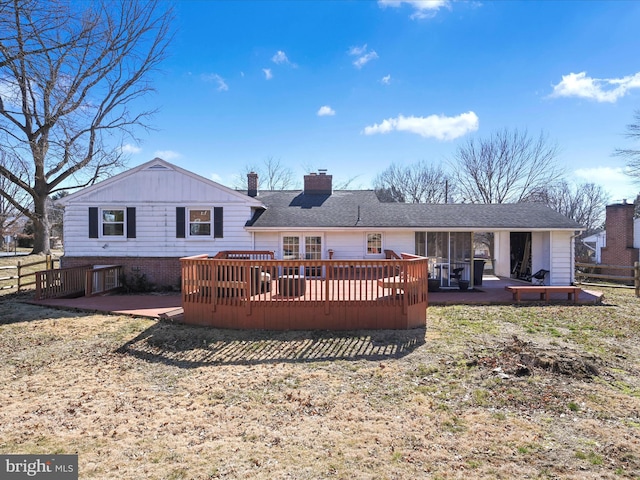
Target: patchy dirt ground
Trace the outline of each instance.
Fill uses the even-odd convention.
[[[0,304],[0,453],[79,453],[80,479],[256,479],[557,478],[594,479],[640,477],[640,301],[628,292],[606,290],[604,306],[453,306],[428,308],[428,329],[370,332],[240,332],[183,326],[125,317],[64,312],[23,304],[18,297],[3,297]]]

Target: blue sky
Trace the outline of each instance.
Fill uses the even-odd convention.
[[[182,1],[175,4],[176,34],[168,59],[153,80],[158,93],[145,98],[146,105],[160,108],[151,123],[158,130],[140,134],[141,144],[130,147],[130,167],[158,157],[230,186],[248,165],[259,165],[270,156],[292,169],[299,180],[309,169],[326,168],[337,182],[356,177],[351,187],[369,188],[374,177],[393,163],[404,165],[423,160],[444,165],[451,159],[458,144],[471,136],[484,137],[499,129],[526,129],[535,137],[543,130],[560,148],[558,163],[565,168],[569,181],[600,183],[611,192],[611,201],[634,197],[640,189],[623,174],[624,161],[611,155],[615,149],[633,146],[623,135],[640,103],[640,1],[365,1]]]

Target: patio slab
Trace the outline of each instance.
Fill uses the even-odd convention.
[[[156,295],[152,294],[140,295],[119,295],[115,294],[99,296],[72,298],[47,299],[38,301],[32,301],[31,303],[55,308],[68,309],[96,312],[105,312],[126,315],[153,318],[170,318],[174,317],[182,312],[182,297],[180,293]]]
[[[170,294],[120,295],[115,294],[100,296],[60,299],[50,299],[29,302],[35,304],[56,308],[97,312],[102,312],[159,319],[171,319],[178,320],[182,313],[182,297],[180,293]],[[503,288],[508,285],[521,285],[526,283],[513,280],[489,276],[484,276],[482,285],[473,290],[463,291],[456,289],[441,290],[437,292],[428,292],[428,305],[449,305],[464,304],[468,305],[515,304],[512,298],[512,294]],[[602,292],[583,289],[577,303],[584,305],[601,303]],[[521,305],[540,303],[544,303],[536,300],[522,300]],[[551,303],[568,303],[560,299],[551,299]]]
[[[428,301],[429,305],[447,305],[464,304],[471,305],[476,304],[480,305],[501,304],[515,304],[511,292],[505,290],[505,286],[514,285],[526,285],[530,283],[516,280],[487,275],[483,279],[482,285],[476,287],[472,290],[462,291],[455,288],[447,289],[443,289],[437,292],[429,292],[428,297]],[[602,298],[602,292],[583,289],[581,290],[577,304],[587,305],[600,303]],[[522,299],[521,305],[540,303],[567,303],[566,294],[564,300],[560,297],[551,299],[550,302],[542,302],[538,300]]]

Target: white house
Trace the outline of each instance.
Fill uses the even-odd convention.
[[[472,275],[473,232],[491,232],[494,239],[495,273],[500,276],[528,277],[539,269],[550,270],[545,283],[553,285],[572,284],[574,271],[574,238],[582,226],[541,204],[407,204],[382,202],[373,190],[332,190],[332,176],[323,173],[306,175],[304,189],[293,191],[259,191],[257,175],[249,174],[247,191],[236,191],[157,158],[102,182],[62,198],[59,203],[65,206],[63,266],[119,264],[128,275],[145,274],[150,282],[162,285],[177,285],[180,277],[179,258],[204,253],[212,255],[224,250],[274,250],[276,258],[335,259],[384,259],[387,251],[412,253],[432,257],[434,270],[446,285],[456,273],[467,278]]]

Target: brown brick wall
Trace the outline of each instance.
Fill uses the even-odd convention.
[[[255,172],[249,172],[247,175],[247,194],[252,197],[256,197],[258,193],[258,174]]]
[[[63,256],[61,259],[61,268],[71,267],[85,265],[122,265],[124,274],[129,278],[145,274],[147,280],[156,286],[161,288],[165,287],[180,288],[181,268],[179,258],[151,257],[94,257],[90,256],[80,257],[73,257]]]
[[[304,176],[304,193],[309,194],[317,194],[332,195],[332,175],[328,175],[324,173],[318,174],[312,173]]]
[[[634,204],[614,204],[606,207],[606,221],[605,225],[606,233],[606,247],[603,248],[601,254],[601,261],[603,264],[616,265],[632,265],[639,260],[639,253],[637,248],[633,248],[633,226]],[[624,275],[621,271],[613,272],[612,270],[611,274]]]

